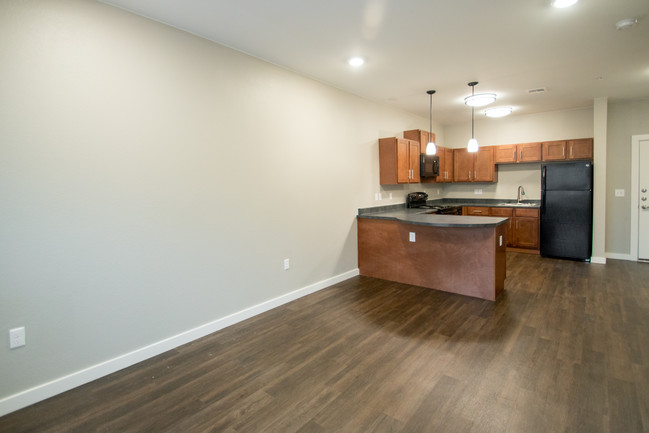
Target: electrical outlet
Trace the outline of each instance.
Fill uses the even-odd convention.
[[[9,329],[9,348],[14,349],[20,347],[25,346],[26,342],[25,335],[25,327],[21,327],[19,328]]]
[[[389,199],[392,200],[392,194],[390,191],[389,195]]]
[[[290,260],[287,258],[283,260],[283,269],[285,270],[289,270],[290,268]]]
[[[416,242],[416,236],[415,232],[409,232],[409,241],[412,242]]]
[[[482,193],[482,189],[474,189],[474,194],[479,195],[483,194]]]
[[[618,197],[624,197],[625,195],[625,190],[623,189],[615,189],[615,196]]]

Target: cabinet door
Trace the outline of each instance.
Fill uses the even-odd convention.
[[[474,172],[472,181],[479,182],[495,182],[495,169],[493,147],[491,146],[480,147],[477,153],[474,154]]]
[[[510,247],[513,246],[513,240],[514,236],[513,227],[513,208],[491,207],[489,215],[496,217],[508,217],[507,227],[506,242],[506,246]]]
[[[517,162],[540,162],[542,159],[542,144],[539,142],[535,143],[526,143],[517,145]]]
[[[498,146],[494,146],[494,162],[498,164],[503,163],[513,163],[517,162],[517,152],[516,145],[500,145]]]
[[[542,161],[562,160],[566,159],[566,140],[559,140],[561,141],[542,142]]]
[[[454,173],[453,177],[455,182],[468,182],[472,181],[473,177],[474,166],[473,162],[474,160],[473,153],[469,153],[466,149],[453,149],[454,167]]]
[[[420,183],[420,143],[416,141],[408,140],[409,149],[410,183]]]
[[[539,248],[539,218],[521,217],[515,216],[515,233],[514,246],[522,248],[537,249]]]
[[[569,140],[567,146],[567,159],[581,159],[592,160],[593,156],[593,141],[592,137],[587,139]]]
[[[440,173],[443,178],[444,182],[454,182],[454,154],[453,149],[444,148],[444,164],[442,165],[440,159],[440,167],[441,173]]]
[[[411,175],[410,169],[409,148],[409,140],[405,140],[397,139],[397,183],[409,183]]]
[[[487,207],[477,207],[473,206],[475,207],[463,207],[463,215],[476,216],[489,216],[489,208]]]

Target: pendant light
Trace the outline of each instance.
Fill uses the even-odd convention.
[[[479,147],[478,142],[475,138],[474,135],[474,105],[471,105],[472,117],[472,136],[468,143],[467,147],[467,151],[472,153],[477,152]],[[471,87],[472,91],[472,96],[474,96],[474,87],[479,83],[477,82],[471,82],[467,84]]]
[[[436,145],[433,139],[432,124],[432,116],[433,104],[432,100],[433,98],[433,94],[436,93],[436,90],[428,90],[426,93],[430,95],[430,109],[429,114],[430,112],[429,142],[427,144],[425,151],[426,155],[436,155]]]

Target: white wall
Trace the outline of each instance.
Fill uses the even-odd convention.
[[[0,406],[11,407],[12,396],[155,343],[277,297],[353,272],[357,267],[355,216],[359,207],[375,206],[374,193],[378,191],[378,137],[398,135],[404,130],[425,127],[427,120],[363,100],[213,43],[90,0],[27,0],[0,3],[0,270],[0,335],[17,326],[26,326],[27,346],[13,351],[0,344]],[[401,203],[408,187],[393,189]],[[283,258],[291,258],[291,270],[282,271]]]

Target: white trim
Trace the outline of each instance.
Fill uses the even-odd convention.
[[[635,259],[629,254],[611,253],[607,253],[606,255],[607,259],[626,260],[630,261],[634,261]]]
[[[638,192],[637,188],[639,180],[639,147],[640,141],[649,140],[649,134],[643,135],[633,135],[632,138],[631,161],[631,205],[630,214],[631,218],[630,231],[630,252],[631,260],[638,261]]]
[[[592,256],[590,262],[590,263],[597,264],[606,264],[606,257],[598,257]]]
[[[120,370],[165,352],[257,315],[282,305],[353,277],[359,275],[359,269],[354,269],[261,303],[232,314],[133,351],[84,369],[4,398],[0,400],[0,417],[4,415],[38,402]]]

